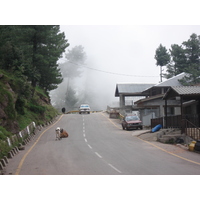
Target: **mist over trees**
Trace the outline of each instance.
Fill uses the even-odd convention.
[[[171,45],[171,49],[169,49],[169,53],[166,51],[162,53],[163,57],[159,57],[158,48],[156,51],[155,59],[157,60],[157,63],[162,62],[160,63],[164,62],[166,66],[166,73],[162,76],[168,79],[183,72],[188,73],[188,76],[180,80],[180,82],[184,85],[193,85],[199,83],[200,83],[200,38],[197,34],[193,33],[187,41],[182,42],[182,45],[174,44]],[[168,54],[170,58],[168,62],[165,62],[167,60],[165,59],[167,55]]]
[[[83,66],[85,64],[86,58],[86,54],[83,46],[79,45],[74,47],[66,53],[65,54],[65,62],[60,64],[59,63],[59,68],[62,74],[63,80],[63,81],[56,90],[52,91],[51,96],[52,102],[55,107],[59,108],[64,107],[68,110],[70,110],[75,109],[78,105],[80,103],[85,100],[84,99],[85,95],[85,91],[81,90],[85,88],[81,85],[76,85],[76,84],[81,78],[84,71]]]

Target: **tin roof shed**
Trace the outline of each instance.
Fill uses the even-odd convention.
[[[182,96],[183,98],[188,100],[189,99],[200,99],[200,86],[179,86],[175,87],[170,87],[163,97],[164,100],[173,98],[177,96]]]
[[[115,97],[119,97],[120,95],[121,94],[125,96],[143,96],[145,95],[141,93],[146,89],[155,85],[156,84],[152,84],[144,83],[145,84],[139,83],[120,83],[116,85],[115,96]]]

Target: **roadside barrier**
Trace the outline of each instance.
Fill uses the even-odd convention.
[[[48,122],[44,125],[42,125],[36,126],[35,122],[30,123],[26,128],[22,130],[18,133],[10,137],[6,137],[8,138],[4,141],[1,141],[0,139],[0,154],[2,150],[3,149],[7,149],[3,151],[5,151],[8,153],[3,153],[8,155],[1,157],[0,158],[0,175],[1,175],[5,174],[5,170],[6,166],[9,162],[9,159],[13,158],[14,156],[20,152],[20,150],[24,150],[25,149],[25,145],[29,143],[34,136],[40,131],[42,130],[42,128],[52,123],[53,123],[53,121],[49,121],[51,122]]]
[[[69,111],[63,114],[74,114],[79,113],[79,110],[71,110],[73,111]],[[102,110],[98,111],[90,111],[90,113],[93,113],[102,112]]]

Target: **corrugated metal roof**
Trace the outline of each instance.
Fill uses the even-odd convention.
[[[185,76],[186,76],[188,75],[184,72],[182,73],[177,75],[164,81],[165,82],[158,83],[160,84],[155,85],[155,87],[164,87],[167,86],[165,87],[170,86],[182,86],[182,84],[178,81],[181,79]]]
[[[178,87],[171,87],[177,94],[182,95],[193,95],[200,94],[200,86],[178,86],[180,87],[176,86]]]
[[[181,96],[185,99],[199,99],[200,97],[200,86],[178,86],[174,87],[170,87],[163,97],[163,99],[169,99],[173,98],[177,96]]]
[[[173,77],[168,79],[163,82],[160,83],[148,88],[142,92],[145,94],[149,92],[153,89],[156,88],[169,87],[178,86],[182,86],[182,84],[178,81],[181,79],[185,76],[186,76],[188,75],[184,72],[182,73],[177,75]]]
[[[121,84],[117,84],[116,87],[115,96],[119,96],[119,94],[129,94],[140,93],[146,89],[153,86],[154,85],[156,84],[149,84],[143,83],[145,84],[135,83],[119,83]]]

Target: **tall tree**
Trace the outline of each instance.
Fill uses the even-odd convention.
[[[52,98],[52,100],[56,99],[53,97],[57,96],[56,100],[58,103],[57,99],[59,99],[59,104],[66,107],[67,110],[73,108],[77,101],[78,101],[77,96],[78,93],[74,83],[76,80],[76,78],[80,78],[82,71],[81,67],[85,62],[86,58],[86,54],[84,51],[84,47],[80,45],[74,47],[66,53],[65,52],[65,57],[66,61],[63,63],[59,64],[59,67],[61,71],[64,80],[63,81],[56,90],[52,92],[54,95]]]
[[[194,33],[190,36],[190,39],[186,41],[185,41],[182,43],[185,48],[185,54],[187,58],[188,63],[189,65],[192,64],[199,64],[200,62],[200,36],[196,36],[198,35]]]
[[[31,80],[32,84],[34,87],[38,84],[47,91],[51,90],[56,88],[58,84],[62,82],[62,77],[59,69],[57,64],[57,60],[62,56],[62,54],[65,50],[65,48],[69,46],[65,37],[64,33],[60,33],[59,26],[50,26],[52,25],[44,26],[35,26],[31,26],[25,27],[27,32],[31,33],[29,38],[30,44],[27,46],[33,57],[30,60],[30,65],[26,67],[28,76]]]
[[[57,61],[62,55],[62,54],[69,45],[65,37],[64,33],[60,32],[60,26],[56,25],[26,25],[22,26],[0,26],[0,67],[7,70],[20,69],[23,74],[27,76],[33,87],[38,85],[47,91],[51,90],[56,88],[58,84],[62,82],[62,78],[60,70],[57,65]]]
[[[80,45],[74,47],[70,50],[67,51],[69,52],[65,54],[65,57],[67,61],[59,65],[60,68],[63,75],[63,77],[71,79],[75,78],[80,76],[81,73],[80,68],[84,63],[86,59],[86,53],[84,51],[84,47]]]
[[[14,70],[19,69],[22,64],[22,52],[19,45],[18,45],[19,43],[17,42],[18,34],[17,35],[18,26],[9,26],[4,25],[0,26],[0,68],[11,71]]]
[[[185,54],[185,51],[182,46],[176,45],[178,44],[173,44],[172,46],[171,44],[171,49],[169,49],[171,58],[171,60],[169,64],[167,66],[166,74],[164,74],[164,77],[169,78],[170,78],[179,74],[186,71],[187,65],[187,58]]]
[[[166,47],[162,46],[162,45],[161,43],[157,49],[156,48],[156,53],[154,58],[155,58],[157,62],[156,63],[157,66],[160,66],[160,80],[162,83],[162,78],[163,76],[162,71],[163,71],[162,67],[167,65],[170,61],[170,56],[168,52],[167,51]]]
[[[170,54],[171,58],[171,62],[167,66],[167,72],[165,75],[166,79],[174,76],[182,72],[188,73],[186,74],[188,75],[179,81],[184,85],[193,85],[199,83],[200,83],[200,37],[193,33],[187,41],[182,42],[182,45],[176,45],[178,44],[171,45]]]

